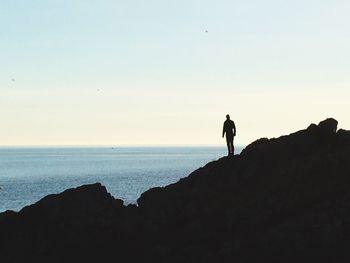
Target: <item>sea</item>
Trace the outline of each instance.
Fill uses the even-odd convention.
[[[124,200],[125,204],[135,203],[139,196],[145,191],[152,187],[163,186],[176,182],[181,178],[188,176],[191,172],[203,166],[207,163],[218,159],[226,155],[226,147],[211,146],[201,147],[134,147],[21,147],[0,147],[0,212],[8,210],[18,211],[25,206],[32,204],[49,194],[59,193],[67,189],[86,184],[101,182],[114,197]],[[238,153],[241,148],[237,147]]]

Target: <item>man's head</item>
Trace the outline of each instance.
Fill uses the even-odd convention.
[[[230,115],[228,113],[226,116],[227,121],[228,120],[230,120]]]

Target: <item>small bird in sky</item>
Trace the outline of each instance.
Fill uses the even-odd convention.
[[[10,80],[13,82],[15,82],[15,79],[13,78]]]
[[[205,30],[205,33],[208,33],[208,30]]]

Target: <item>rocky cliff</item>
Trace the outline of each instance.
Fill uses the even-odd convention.
[[[225,157],[210,163],[174,184],[164,187],[151,189],[141,195],[137,205],[124,206],[122,201],[114,198],[98,183],[67,190],[61,194],[48,196],[17,213],[9,211],[0,214],[0,248],[1,262],[91,262],[96,261],[133,262],[264,262],[268,260],[282,262],[308,262],[312,260],[338,262],[348,262],[350,258],[350,152],[350,131],[337,130],[337,120],[328,119],[316,125],[312,124],[307,129],[279,138],[257,140],[245,148],[240,155]]]

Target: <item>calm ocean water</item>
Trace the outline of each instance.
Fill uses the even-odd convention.
[[[89,183],[101,182],[114,197],[122,199],[127,203],[134,203],[142,192],[152,187],[166,185],[177,181],[191,172],[211,161],[218,159],[226,154],[226,147],[131,147],[117,148],[105,147],[95,148],[82,147],[80,148],[0,148],[0,212],[10,209],[17,211],[27,205],[32,204],[48,194],[57,193],[69,188]]]

